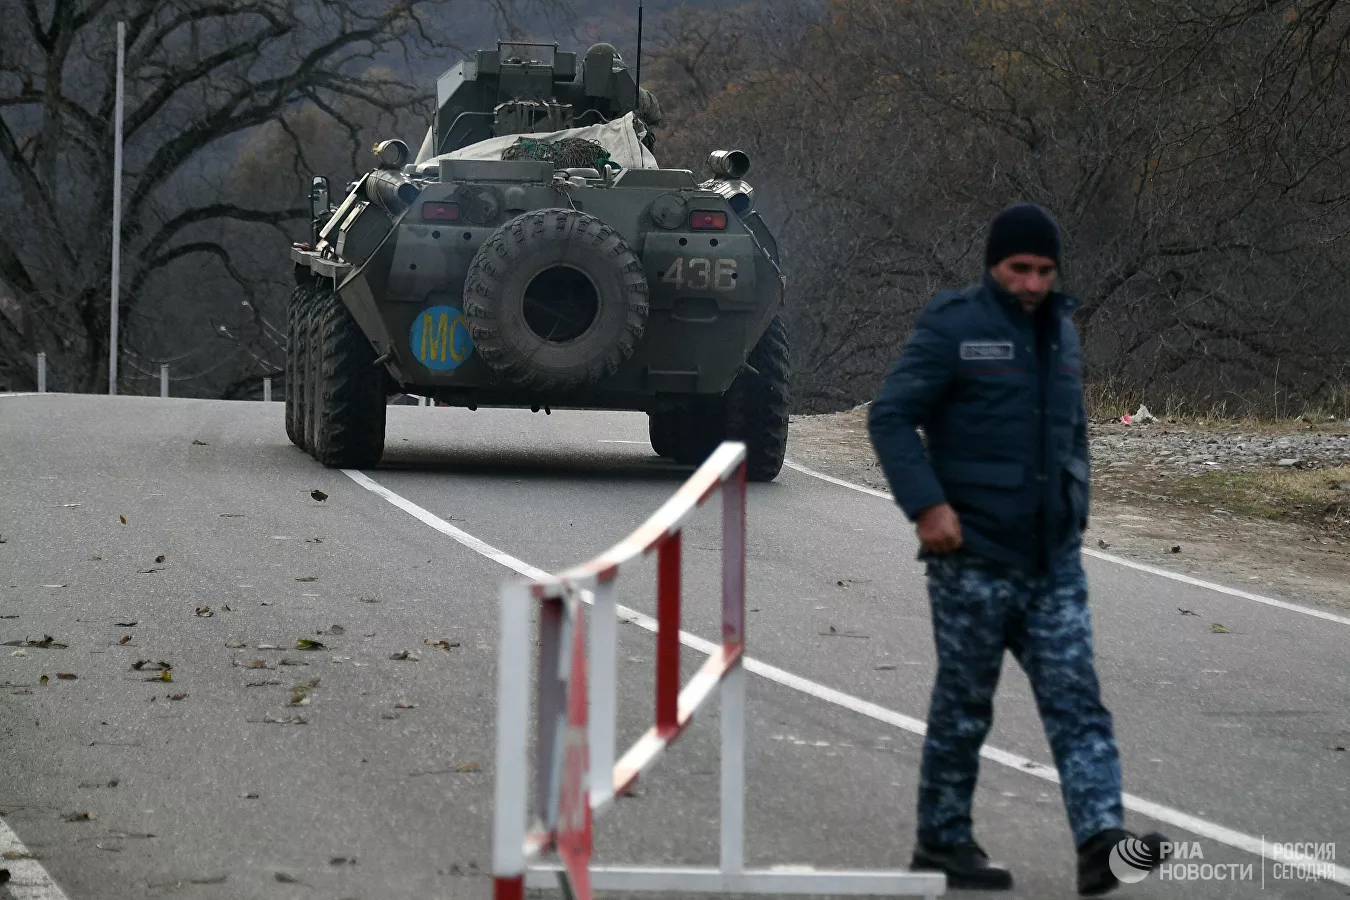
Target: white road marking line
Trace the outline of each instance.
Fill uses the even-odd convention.
[[[747,670],[778,684],[887,724],[921,735],[926,731],[925,722],[825,686],[748,656],[743,663]],[[546,573],[480,540],[376,482],[360,471],[343,469],[344,475],[446,536],[528,578],[548,577]],[[1274,852],[1268,842],[1131,794],[1123,794],[1125,808],[1163,823],[1173,825],[1205,838],[1273,860]],[[1055,769],[1010,752],[986,745],[980,752],[983,757],[1046,781],[1058,783],[1059,777]],[[653,633],[657,632],[657,621],[653,618],[619,604],[615,611],[621,619]],[[719,648],[716,644],[681,630],[680,643],[709,656]],[[1350,887],[1350,868],[1334,865],[1332,879]]]
[[[0,392],[0,399],[11,397],[17,397],[40,396],[44,395],[37,392]]]
[[[3,820],[0,820],[0,867],[10,869],[10,879],[0,890],[7,891],[14,900],[68,900],[67,895],[58,887],[49,874],[37,860],[29,858],[30,852]]]
[[[1084,547],[1082,552],[1086,555],[1122,566],[1228,595],[1350,626],[1350,617],[1343,616],[1204,580],[1151,565],[1134,561],[1115,555]],[[785,466],[801,473],[835,485],[893,502],[894,498],[890,493],[849,482],[814,470],[793,461],[785,461]]]
[[[648,445],[649,441],[623,440],[599,440],[598,443],[607,444],[623,444],[640,445],[644,446]]]

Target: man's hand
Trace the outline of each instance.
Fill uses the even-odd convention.
[[[959,518],[950,504],[944,503],[929,507],[920,513],[917,520],[917,532],[922,545],[930,552],[941,555],[950,553],[960,548],[964,544]]]

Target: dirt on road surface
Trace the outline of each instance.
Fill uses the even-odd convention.
[[[1096,424],[1089,427],[1093,469],[1093,511],[1084,545],[1176,572],[1335,611],[1350,611],[1350,424],[1297,422],[1281,426],[1257,426],[1157,423],[1142,425]],[[865,406],[841,413],[792,417],[788,458],[817,471],[876,489],[888,488],[869,441]]]

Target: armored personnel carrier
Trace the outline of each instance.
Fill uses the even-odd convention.
[[[311,241],[291,247],[297,285],[289,304],[285,426],[292,441],[329,467],[374,467],[383,453],[387,398],[403,392],[462,407],[575,408],[646,411],[653,451],[683,464],[697,464],[725,438],[747,443],[749,477],[769,481],[781,471],[788,429],[788,345],[782,314],[784,283],[774,239],[755,209],[746,154],[732,150],[710,154],[711,178],[699,181],[690,170],[660,168],[651,152],[660,109],[611,45],[595,44],[582,58],[553,44],[503,42],[448,70],[437,82],[437,114],[415,159],[406,143],[392,139],[375,146],[377,164],[332,204],[327,179],[315,177],[310,198],[315,220]]]

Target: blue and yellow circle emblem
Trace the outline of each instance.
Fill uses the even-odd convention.
[[[414,320],[410,333],[410,348],[415,358],[428,369],[439,371],[453,370],[462,364],[471,355],[473,348],[468,326],[462,311],[453,307],[443,305],[430,307],[420,312]]]

